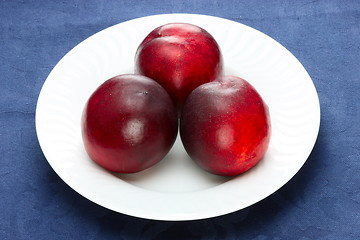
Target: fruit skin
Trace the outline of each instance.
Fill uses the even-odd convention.
[[[181,139],[186,150],[190,157],[202,168],[214,174],[226,176],[233,176],[245,172],[257,164],[263,157],[268,148],[271,132],[271,128],[269,112],[268,108],[256,90],[245,80],[235,76],[223,76],[216,80],[198,87],[190,94],[184,106],[180,121],[180,133]]]
[[[222,55],[219,46],[213,37],[205,30],[197,26],[186,23],[170,23],[159,27],[150,32],[138,47],[135,57],[135,72],[147,76],[156,81],[166,89],[180,112],[186,99],[190,92],[200,85],[214,80],[222,74],[223,64]]]
[[[88,100],[85,106],[82,117],[82,135],[85,148],[90,158],[104,168],[111,171],[122,173],[132,173],[140,171],[150,167],[159,162],[168,152],[174,143],[177,135],[178,127],[178,122],[176,109],[171,99],[166,91],[156,82],[144,76],[130,74],[116,76],[106,81],[95,90]]]

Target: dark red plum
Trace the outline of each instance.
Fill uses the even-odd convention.
[[[174,143],[177,135],[178,127],[177,111],[171,99],[166,91],[156,82],[144,76],[138,75],[130,74],[116,76],[106,81],[95,90],[88,100],[84,109],[82,119],[82,135],[85,148],[90,158],[104,168],[111,171],[122,173],[134,173],[148,168],[161,161],[168,152]]]
[[[255,88],[245,80],[241,78],[233,76],[223,76],[214,81],[200,86],[191,93],[185,103],[180,120],[180,133],[181,139],[186,150],[190,157],[202,168],[214,174],[226,176],[233,176],[244,172],[252,168],[262,159],[268,148],[270,138],[271,130],[269,111],[267,106]]]
[[[150,32],[138,47],[135,58],[135,72],[147,76],[156,81],[166,89],[180,112],[185,101],[190,92],[200,85],[212,81],[222,74],[223,63],[221,51],[215,39],[205,30],[197,26],[186,23],[171,23],[158,27]]]

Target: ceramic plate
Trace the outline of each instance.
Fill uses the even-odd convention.
[[[73,189],[86,198],[104,207],[120,213],[147,219],[166,220],[190,220],[208,218],[226,214],[245,208],[265,198],[280,188],[296,174],[307,159],[316,141],[320,123],[320,108],[316,90],[310,77],[302,65],[288,50],[268,36],[252,28],[236,22],[211,16],[186,14],[168,14],[144,17],[121,23],[100,31],[82,42],[66,54],[52,70],[45,82],[39,96],[36,112],[36,127],[39,141],[46,159],[57,174]],[[179,138],[165,159],[152,168],[136,174],[114,174],[103,169],[91,161],[84,150],[80,128],[80,119],[84,105],[90,95],[102,82],[115,75],[134,72],[134,56],[137,47],[146,35],[157,26],[172,22],[185,22],[195,24],[207,30],[219,43],[224,57],[225,73],[242,77],[249,81],[258,91],[269,106],[272,125],[272,134],[269,149],[263,160],[255,167],[246,173],[232,178],[220,177],[205,172],[196,166],[188,157]]]

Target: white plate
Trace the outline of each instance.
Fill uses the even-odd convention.
[[[152,16],[136,19],[115,25],[97,33],[82,42],[63,57],[48,76],[39,95],[36,112],[36,126],[39,142],[46,158],[53,169],[69,186],[86,198],[102,206],[117,212],[142,218],[162,220],[190,220],[207,218],[227,214],[247,207],[267,197],[288,182],[302,166],[311,152],[316,140],[320,123],[320,108],[317,93],[312,81],[304,68],[292,54],[277,42],[264,34],[250,27],[228,20],[210,16],[186,14],[169,14]],[[89,159],[83,147],[80,129],[80,118],[85,102],[93,91],[105,80],[118,74],[133,73],[134,56],[137,46],[148,33],[157,26],[172,22],[186,22],[198,25],[210,32],[218,42],[223,52],[226,73],[243,77],[255,86],[269,106],[272,123],[272,136],[268,152],[263,160],[252,170],[233,178],[218,177],[202,171],[187,157],[179,138],[166,158],[159,164],[140,173],[129,175],[113,174],[100,168]]]

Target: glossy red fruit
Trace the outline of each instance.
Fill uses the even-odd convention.
[[[195,89],[189,96],[185,104],[180,121],[180,132],[182,141],[185,148],[189,155],[199,166],[212,173],[220,175],[229,176],[237,175],[248,170],[257,164],[263,157],[268,147],[271,129],[269,112],[268,108],[257,91],[246,80],[233,76],[224,76],[214,81],[203,85]]]
[[[159,162],[168,152],[172,146],[176,138],[178,129],[176,108],[168,94],[158,83],[144,76],[136,75],[119,75],[108,80],[98,87],[90,97],[83,112],[82,121],[82,135],[85,148],[91,159],[106,169],[111,171],[123,173],[132,173],[140,171],[150,167]]]
[[[142,42],[137,49],[135,60],[135,68],[137,73],[150,77],[162,85],[169,93],[180,112],[187,96],[198,86],[216,79],[222,72],[223,63],[220,49],[214,38],[205,30],[195,25],[184,23],[170,23],[154,29]]]

